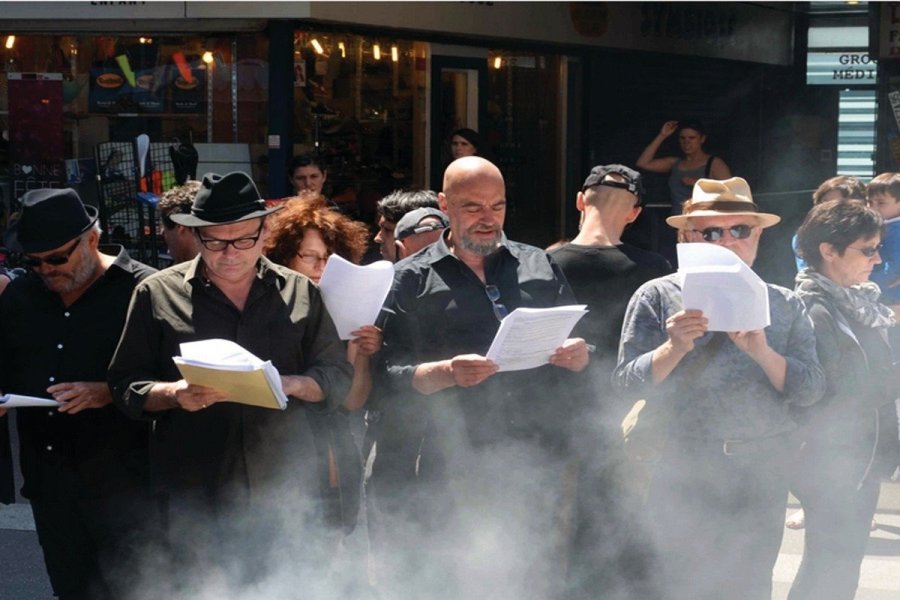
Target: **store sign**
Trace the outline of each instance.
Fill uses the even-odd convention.
[[[881,58],[900,58],[900,2],[886,2],[881,5],[879,56]]]
[[[830,85],[846,87],[865,85],[870,86],[875,84],[877,80],[877,64],[875,59],[865,52],[809,52],[807,60],[807,85]]]
[[[63,187],[66,176],[64,157],[62,75],[58,73],[8,73],[8,82],[10,154],[13,172],[13,198],[19,200],[28,190],[52,187]]]

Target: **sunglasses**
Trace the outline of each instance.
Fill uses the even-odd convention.
[[[79,245],[82,238],[79,237],[73,245],[67,250],[62,253],[43,257],[38,257],[25,255],[21,258],[21,262],[27,267],[33,269],[40,267],[43,263],[53,266],[59,266],[68,263],[72,254]]]
[[[879,243],[879,244],[873,247],[861,248],[857,248],[852,246],[848,246],[849,249],[852,249],[857,251],[864,255],[867,258],[871,258],[880,253],[883,248],[883,244]]]
[[[500,298],[500,291],[496,285],[485,285],[485,291],[486,295],[490,301],[491,301],[494,313],[497,319],[501,321],[508,315],[509,311],[503,304],[499,302]]]
[[[725,231],[728,231],[733,238],[740,240],[749,238],[753,229],[751,225],[740,224],[731,226],[726,228],[720,227],[711,227],[700,230],[691,230],[701,234],[702,238],[708,242],[714,242],[719,241],[724,238]]]
[[[199,231],[197,232],[197,236],[201,244],[208,250],[215,252],[221,252],[226,250],[230,244],[236,249],[241,250],[249,249],[255,246],[261,235],[263,227],[262,223],[254,236],[231,239],[204,238],[200,236]]]

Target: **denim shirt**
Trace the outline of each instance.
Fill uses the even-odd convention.
[[[701,372],[688,381],[692,364],[702,356],[702,350],[712,336],[711,331],[695,341],[695,349],[685,356],[668,377],[657,385],[652,382],[652,352],[668,339],[665,327],[666,320],[682,309],[681,275],[673,274],[647,282],[632,296],[627,310],[619,348],[618,363],[612,378],[615,388],[629,399],[646,399],[648,403],[675,402],[672,434],[681,438],[716,441],[721,440],[752,440],[785,433],[797,428],[789,413],[789,405],[807,406],[815,403],[825,391],[825,380],[816,352],[813,326],[801,300],[789,289],[767,284],[771,324],[764,330],[769,346],[787,360],[784,390],[780,392],[774,388],[762,368],[729,340],[725,341]]]

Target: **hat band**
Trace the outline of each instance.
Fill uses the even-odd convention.
[[[192,214],[196,217],[214,221],[218,219],[225,220],[229,217],[246,215],[256,211],[265,209],[264,203],[260,201],[255,201],[251,203],[247,203],[231,207],[216,208],[211,210],[199,208],[192,208]]]
[[[693,202],[689,205],[690,212],[701,210],[713,210],[726,213],[731,212],[759,212],[758,206],[754,203],[750,201],[736,201],[714,200],[712,201],[699,202],[695,203]]]

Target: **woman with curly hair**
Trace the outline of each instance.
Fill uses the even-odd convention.
[[[299,196],[287,199],[284,209],[269,218],[264,253],[269,259],[309,277],[317,285],[330,255],[336,254],[349,261],[358,264],[367,249],[369,232],[366,226],[328,207],[324,196],[303,191]],[[382,341],[381,331],[373,325],[368,325],[352,332],[353,338],[348,345],[348,360],[354,367],[353,383],[343,405],[348,411],[358,410],[364,405],[371,390],[372,384],[370,358],[380,349]]]

